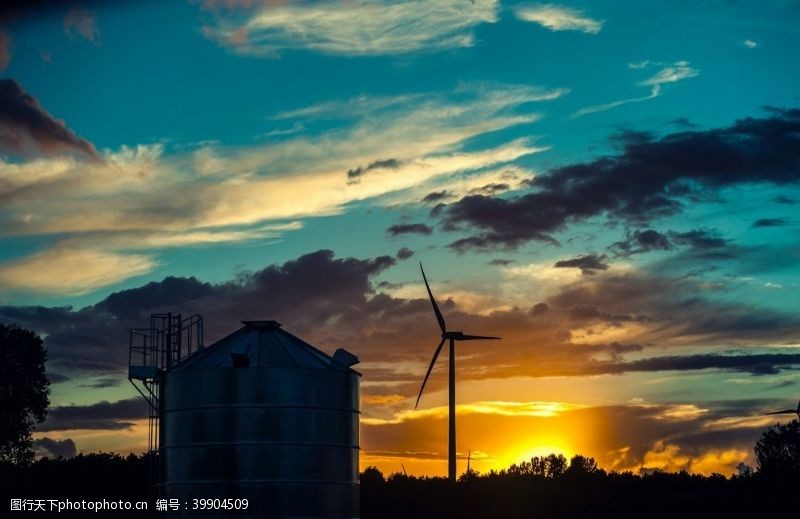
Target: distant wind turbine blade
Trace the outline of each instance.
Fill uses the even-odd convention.
[[[436,349],[420,389],[418,397],[415,404],[415,410],[419,403],[423,391],[430,374],[435,363],[445,342],[445,338],[443,338],[439,344]]]
[[[778,411],[774,412],[766,413],[768,415],[787,414],[796,414],[799,412],[796,410],[792,409],[788,409],[786,410]]]
[[[455,340],[500,340],[503,338],[499,337],[489,336],[467,335],[463,335],[459,337]]]
[[[440,311],[433,295],[430,288],[421,263],[420,261],[420,267],[426,287],[428,293],[439,325],[443,334],[446,333],[446,326],[445,321],[441,312]]]

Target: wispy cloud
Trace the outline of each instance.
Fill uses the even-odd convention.
[[[591,18],[580,10],[552,4],[536,4],[532,5],[522,5],[514,7],[514,14],[519,20],[536,23],[553,31],[579,31],[590,34],[596,34],[600,32],[603,25],[603,21]]]
[[[70,36],[79,35],[88,41],[96,45],[99,44],[100,31],[97,25],[97,19],[95,13],[84,8],[77,6],[69,10],[66,14],[62,23],[64,32]]]
[[[59,279],[58,261],[30,282],[30,290],[76,291],[78,286],[95,287],[120,280],[103,274],[110,263],[96,254],[98,250],[116,254],[119,261],[131,259],[130,253],[205,243],[273,239],[302,225],[301,219],[343,213],[351,203],[368,201],[385,206],[390,203],[385,195],[409,191],[438,179],[500,166],[542,149],[522,139],[479,150],[461,151],[464,142],[482,134],[537,120],[527,106],[530,102],[555,99],[567,91],[515,85],[462,85],[455,89],[455,101],[441,94],[423,94],[376,102],[366,97],[341,102],[361,108],[364,116],[342,122],[340,130],[307,137],[301,130],[283,140],[242,147],[231,147],[212,142],[194,149],[166,150],[164,144],[142,145],[101,152],[101,161],[88,161],[69,155],[42,157],[21,163],[0,162],[0,197],[6,210],[0,222],[0,236],[58,235],[59,243],[48,258],[64,262],[57,252],[65,248],[83,250],[97,265],[95,277]],[[281,119],[305,119],[334,109],[334,102],[296,110],[295,117],[282,114]],[[373,167],[354,184],[346,172],[363,165],[385,164],[390,157],[393,167]],[[119,268],[117,275],[123,278],[144,271],[152,263],[138,262],[131,268]],[[6,266],[10,273],[41,261],[40,257],[27,257]],[[27,275],[16,282],[15,289],[23,289]]]
[[[65,295],[80,295],[98,287],[107,285],[151,271],[157,264],[151,256],[135,254],[124,254],[57,247],[13,262],[0,264],[0,288],[10,291],[18,290]]]
[[[628,98],[583,108],[576,111],[571,115],[571,118],[578,118],[589,114],[606,111],[626,104],[644,101],[656,98],[661,94],[661,88],[663,84],[676,82],[699,75],[699,70],[693,67],[686,61],[679,61],[671,64],[655,63],[646,60],[638,63],[629,63],[628,67],[632,69],[645,69],[651,66],[659,66],[662,68],[646,80],[640,82],[639,85],[651,87],[650,94],[643,96]]]
[[[472,46],[475,42],[473,30],[479,24],[497,22],[499,5],[498,0],[476,0],[470,3],[463,0],[414,0],[405,2],[353,0],[348,2],[287,3],[278,5],[249,5],[237,12],[218,13],[203,29],[205,35],[239,54],[274,57],[284,50],[306,50],[328,54],[353,56],[394,55]]]
[[[671,83],[679,81],[699,75],[699,69],[690,66],[689,62],[685,61],[679,61],[672,64],[661,66],[664,67],[651,77],[639,84],[644,85],[659,86],[666,83]]]
[[[755,41],[750,39],[746,39],[741,43],[745,46],[752,49],[757,47],[758,45],[759,44]]]

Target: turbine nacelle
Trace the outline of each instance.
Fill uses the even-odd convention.
[[[455,341],[474,340],[497,340],[501,339],[500,337],[486,336],[481,336],[465,334],[460,331],[448,331],[441,334],[442,339],[451,339]]]

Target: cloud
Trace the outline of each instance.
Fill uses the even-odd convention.
[[[648,137],[627,143],[619,155],[602,157],[590,162],[565,166],[536,177],[530,193],[512,198],[505,198],[471,195],[444,207],[441,212],[445,226],[455,227],[466,225],[479,230],[478,234],[457,240],[449,245],[456,250],[514,248],[530,240],[554,242],[553,234],[566,228],[569,224],[602,215],[619,222],[641,225],[651,220],[680,212],[687,197],[698,198],[713,190],[729,186],[765,183],[784,185],[798,183],[800,167],[800,110],[790,109],[773,112],[769,117],[743,119],[726,128],[670,134],[660,138]]]
[[[552,4],[536,4],[532,5],[519,5],[514,8],[514,13],[517,19],[524,21],[537,23],[548,29],[555,31],[575,30],[590,34],[595,34],[599,33],[603,26],[603,22],[589,17],[579,10]]]
[[[68,36],[73,37],[77,34],[95,45],[99,44],[100,31],[97,25],[96,14],[84,8],[77,6],[69,10],[65,15],[62,23],[64,32]]]
[[[387,228],[387,233],[393,236],[398,236],[404,234],[414,233],[417,234],[430,235],[433,231],[431,227],[421,223],[416,223],[412,224],[399,224],[393,225]]]
[[[449,199],[453,198],[457,195],[446,190],[442,190],[440,191],[436,191],[429,193],[423,197],[422,202],[425,203],[437,203]]]
[[[168,311],[204,315],[207,346],[235,330],[242,319],[277,319],[286,329],[329,353],[344,345],[361,358],[365,453],[388,451],[440,452],[442,443],[421,446],[417,441],[436,442],[444,414],[434,408],[421,414],[401,414],[418,390],[420,373],[424,372],[437,330],[423,285],[405,286],[405,297],[375,290],[381,277],[397,261],[388,255],[371,258],[338,258],[330,251],[322,250],[212,284],[196,278],[169,277],[115,293],[86,308],[30,306],[0,306],[0,322],[14,322],[42,334],[48,351],[48,370],[91,381],[125,379],[128,329],[147,323],[150,313]],[[715,298],[693,279],[673,279],[654,273],[610,267],[591,276],[574,275],[561,281],[547,293],[540,293],[539,278],[517,275],[495,285],[504,291],[506,283],[525,296],[506,307],[478,313],[464,292],[445,278],[432,277],[442,310],[452,328],[503,336],[502,348],[476,348],[459,358],[459,381],[567,376],[575,377],[664,372],[684,373],[711,370],[762,375],[800,366],[800,355],[792,349],[768,347],[796,339],[800,326],[796,316],[740,303],[730,298]],[[504,420],[565,419],[571,416],[587,427],[591,417],[602,413],[604,427],[630,426],[627,416],[644,426],[627,432],[603,429],[618,442],[613,450],[631,447],[627,459],[641,459],[657,440],[670,438],[685,453],[719,444],[723,433],[715,421],[727,417],[744,417],[758,406],[752,402],[736,407],[744,412],[683,402],[664,405],[638,403],[606,410],[575,405],[551,405],[539,402],[500,402],[496,399],[486,402],[464,401],[463,431],[470,430],[469,421],[509,426]],[[122,432],[131,429],[146,412],[143,400],[137,399],[55,408],[39,432],[77,430]],[[446,376],[431,378],[429,398],[446,388]],[[740,422],[736,442],[756,433],[752,422]],[[580,444],[578,452],[608,456],[609,448]],[[404,436],[413,423],[431,433]],[[540,430],[530,422],[515,422],[521,431]],[[615,455],[604,460],[628,466]],[[645,437],[631,435],[653,430],[659,431]],[[487,440],[484,445],[507,445]],[[548,272],[577,270],[552,268]]]
[[[0,28],[0,71],[5,70],[8,66],[10,62],[12,56],[11,51],[12,40],[10,34],[6,31]]]
[[[639,84],[646,86],[659,86],[668,83],[672,83],[676,82],[699,75],[699,70],[690,66],[688,62],[684,61],[679,61],[672,64],[665,66],[655,74]]]
[[[359,201],[380,205],[414,203],[438,181],[474,174],[458,182],[466,190],[496,183],[514,185],[506,171],[486,170],[543,149],[520,139],[491,148],[464,152],[459,149],[474,136],[537,120],[537,115],[527,112],[527,103],[559,97],[564,92],[517,85],[462,84],[454,90],[455,100],[437,93],[412,96],[376,104],[365,98],[355,102],[369,114],[341,124],[340,129],[312,137],[303,135],[243,148],[208,142],[195,149],[167,151],[164,144],[140,145],[102,151],[102,160],[88,161],[65,155],[32,158],[24,162],[0,162],[0,196],[5,212],[0,227],[2,236],[58,235],[60,247],[126,255],[133,249],[159,249],[170,246],[271,239],[303,225],[299,219],[340,214]],[[366,164],[354,184],[342,172],[356,164]]]
[[[669,231],[665,234],[653,229],[637,230],[627,231],[625,239],[614,243],[609,248],[615,255],[626,256],[654,251],[662,251],[671,250],[678,246],[686,246],[695,251],[723,248],[728,245],[728,241],[716,235],[713,231],[706,229],[696,229],[684,232]]]
[[[697,250],[722,248],[728,245],[728,241],[718,236],[712,231],[705,229],[696,229],[685,232],[670,232],[669,235],[673,242],[680,245],[685,245]]]
[[[49,409],[47,419],[35,428],[37,432],[46,432],[70,430],[116,430],[127,429],[133,426],[135,421],[146,418],[148,414],[148,405],[143,398],[139,396],[111,403],[104,401],[89,405],[58,406]]]
[[[337,259],[329,250],[321,250],[278,265],[271,265],[254,272],[242,272],[236,279],[216,284],[206,283],[194,278],[169,277],[131,289],[115,292],[96,304],[77,310],[70,307],[16,306],[0,306],[0,322],[13,323],[35,330],[43,336],[48,350],[48,369],[69,376],[74,373],[90,373],[106,378],[110,375],[124,373],[128,362],[127,341],[129,330],[148,322],[150,313],[172,310],[185,313],[202,313],[206,319],[206,338],[209,343],[228,333],[243,319],[277,319],[302,330],[337,321],[344,327],[343,316],[363,312],[372,289],[369,279],[395,264],[395,258],[384,256],[363,260],[352,258]]]
[[[571,114],[570,118],[577,118],[594,113],[606,111],[630,103],[645,101],[657,97],[660,93],[660,87],[654,84],[649,95],[624,99],[583,108],[576,111]]]
[[[410,258],[414,256],[415,252],[407,247],[403,247],[397,251],[396,256],[399,260],[405,260]]]
[[[89,142],[79,137],[66,127],[63,122],[55,119],[41,107],[37,100],[30,95],[13,79],[1,79],[0,84],[0,151],[22,154],[27,154],[34,150],[48,155],[63,152],[77,152],[94,159],[98,158],[94,146]]]
[[[783,369],[791,369],[800,363],[800,354],[760,354],[738,355],[699,354],[693,355],[655,357],[627,362],[598,363],[594,366],[588,366],[587,373],[595,370],[599,374],[607,374],[643,371],[647,372],[670,371],[689,371],[711,369],[722,369],[750,373],[756,375],[771,375],[779,373]]]
[[[360,181],[360,177],[373,170],[382,169],[398,169],[401,165],[400,161],[393,159],[387,159],[383,160],[377,160],[372,162],[365,167],[358,167],[347,171],[348,182],[356,182]]]
[[[790,224],[790,221],[786,218],[761,218],[763,219],[758,219],[753,222],[752,227],[757,228],[772,227],[785,226]]]
[[[0,263],[0,287],[8,291],[26,291],[64,295],[80,295],[99,287],[105,286],[128,278],[147,273],[154,269],[157,263],[152,257],[146,255],[130,254],[119,254],[94,250],[84,250],[61,247],[56,247],[15,261]]]
[[[498,0],[478,0],[465,6],[463,0],[415,0],[404,2],[354,0],[349,2],[284,3],[276,5],[254,5],[235,12],[217,13],[203,28],[204,35],[236,53],[243,55],[277,57],[282,51],[305,50],[325,54],[351,56],[398,55],[427,51],[436,51],[473,46],[475,42],[474,28],[485,23],[495,23],[498,19]]]
[[[57,440],[45,436],[41,438],[34,440],[33,445],[34,451],[37,457],[68,458],[74,457],[77,453],[76,445],[72,439]]]
[[[756,48],[759,44],[755,41],[750,39],[746,39],[742,41],[742,45],[743,45],[748,48],[752,49]]]
[[[639,83],[639,85],[652,87],[649,95],[624,99],[587,107],[578,110],[571,114],[570,118],[576,118],[595,113],[606,111],[626,104],[644,101],[656,98],[661,94],[662,85],[666,83],[672,83],[699,75],[699,70],[692,67],[685,61],[680,61],[666,65],[662,63],[652,63],[649,61],[645,61],[638,63],[629,63],[628,66],[633,69],[643,69],[653,65],[658,65],[662,67],[658,72],[649,78]]]
[[[605,255],[590,254],[566,260],[557,261],[554,265],[555,268],[576,268],[580,269],[583,275],[594,275],[599,270],[607,270],[609,266],[605,259],[606,259]]]
[[[507,266],[515,262],[516,261],[512,259],[496,258],[491,260],[486,264],[493,266]]]
[[[623,256],[648,252],[655,250],[669,250],[674,247],[667,236],[653,229],[642,230],[628,231],[624,240],[614,243],[610,248],[615,254]]]

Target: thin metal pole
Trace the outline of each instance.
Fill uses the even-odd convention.
[[[448,461],[448,477],[451,482],[456,481],[456,433],[455,382],[455,360],[454,339],[450,337],[449,348],[449,438]]]

